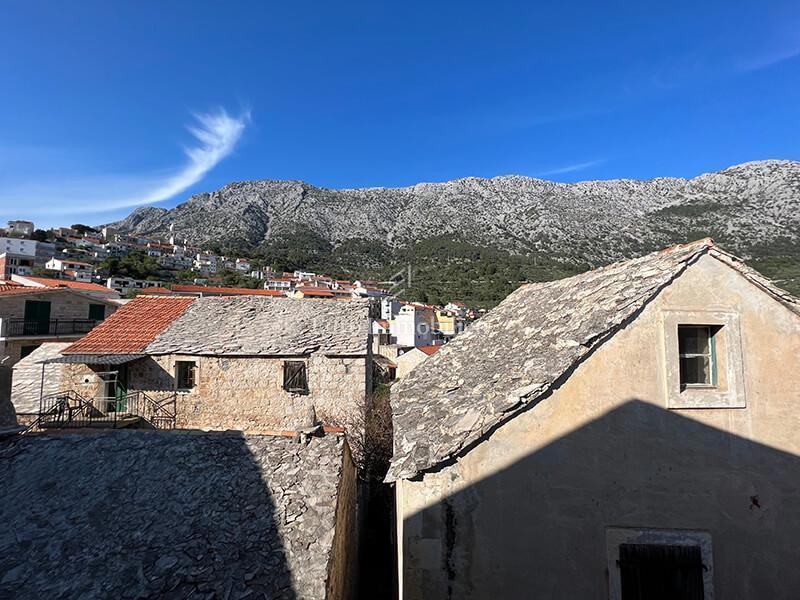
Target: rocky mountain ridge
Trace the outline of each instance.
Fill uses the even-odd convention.
[[[442,183],[423,183],[403,188],[325,189],[299,181],[260,180],[231,183],[214,192],[197,194],[171,210],[153,207],[141,207],[116,225],[124,231],[167,236],[172,225],[176,235],[195,243],[220,242],[255,247],[291,234],[299,228],[311,231],[335,247],[353,238],[375,242],[392,249],[408,247],[422,239],[451,234],[476,245],[493,247],[517,254],[541,253],[569,263],[579,261],[598,264],[708,234],[744,255],[780,240],[782,244],[797,245],[800,234],[800,162],[771,160],[746,163],[690,179],[670,178],[594,181],[567,184],[514,175],[485,179],[470,177]]]

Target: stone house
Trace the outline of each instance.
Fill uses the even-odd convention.
[[[45,342],[15,364],[12,368],[11,393],[10,398],[18,424],[29,425],[39,416],[40,408],[41,398],[59,393],[65,389],[64,374],[64,369],[62,365],[50,362],[60,356],[62,351],[71,345],[71,342]]]
[[[301,429],[319,424],[347,427],[349,435],[359,437],[372,391],[370,323],[370,302],[362,301],[297,300],[261,296],[199,297],[139,296],[122,307],[117,313],[79,342],[64,350],[58,362],[66,365],[65,384],[83,397],[114,405],[113,410],[124,410],[125,396],[141,391],[155,398],[175,394],[175,427],[184,429],[237,430],[252,432]]]
[[[3,493],[0,515],[4,527],[0,535],[0,598],[270,598],[278,600],[345,600],[353,597],[356,579],[357,525],[356,513],[357,477],[346,441],[340,433],[330,431],[318,436],[276,435],[247,435],[240,432],[178,432],[123,430],[92,433],[24,436],[12,445],[0,444],[0,477]]]
[[[119,305],[109,299],[93,297],[82,291],[63,287],[32,287],[20,285],[1,285],[0,290],[0,359],[7,357],[3,365],[10,367],[45,341],[77,340],[115,311]]]
[[[396,486],[400,598],[694,598],[796,598],[800,575],[796,567],[800,489],[800,302],[706,239],[557,281],[523,286],[395,386],[392,396],[395,450],[388,477]]]
[[[68,279],[59,279],[34,276],[28,276],[12,275],[11,281],[27,287],[50,288],[65,288],[75,290],[94,298],[113,300],[117,300],[121,297],[117,291],[95,283],[76,281]]]

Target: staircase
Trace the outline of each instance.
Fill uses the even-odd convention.
[[[175,429],[176,417],[176,394],[172,393],[163,398],[156,399],[144,392],[133,392],[114,400],[88,400],[73,389],[43,397],[40,402],[39,416],[23,433],[55,429],[96,428],[108,429],[129,428]]]

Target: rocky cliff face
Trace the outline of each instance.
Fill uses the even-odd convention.
[[[249,181],[232,183],[214,192],[198,194],[171,210],[150,207],[140,208],[116,225],[125,231],[167,235],[172,224],[176,235],[197,243],[216,241],[258,246],[295,231],[299,226],[335,246],[354,239],[373,241],[391,249],[406,248],[423,239],[451,234],[471,243],[521,254],[542,253],[567,263],[580,262],[597,264],[709,234],[733,250],[745,254],[774,244],[797,246],[800,228],[800,161],[759,161],[688,179],[660,178],[646,181],[628,180],[593,181],[565,184],[519,176],[504,176],[488,179],[468,178],[442,183],[423,183],[404,188],[375,188],[340,190],[320,188],[298,181]]]

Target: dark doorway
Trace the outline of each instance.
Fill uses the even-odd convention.
[[[621,579],[622,600],[704,600],[703,582],[703,567],[700,546],[645,544],[620,544],[619,564]]]
[[[101,304],[90,304],[88,318],[97,322],[103,321],[105,318],[105,306]]]
[[[26,300],[24,312],[24,335],[47,335],[49,331],[51,308],[51,303],[48,301],[40,301]]]

